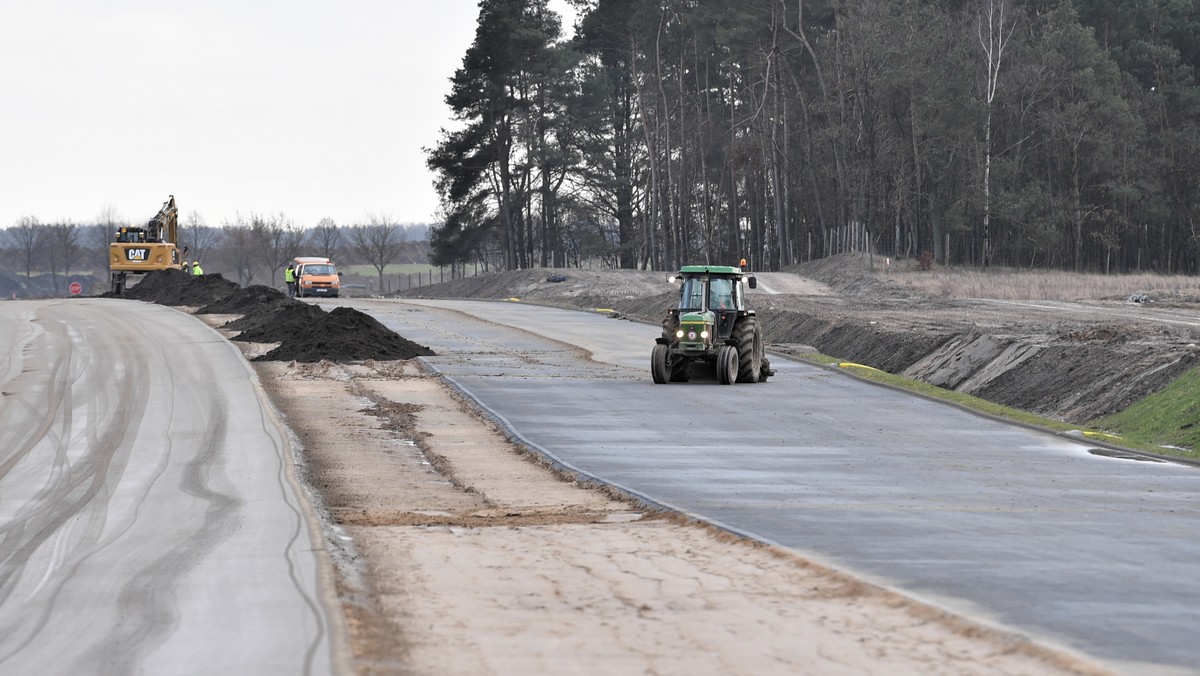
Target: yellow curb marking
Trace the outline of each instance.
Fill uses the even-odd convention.
[[[865,365],[849,362],[841,362],[837,364],[841,368],[858,368],[878,372],[882,372],[881,370],[876,368]]]
[[[1085,437],[1092,438],[1119,440],[1123,437],[1106,433],[1093,431],[1083,431],[1082,433]]]

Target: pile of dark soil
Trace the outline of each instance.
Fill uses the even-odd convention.
[[[124,297],[169,306],[205,306],[224,299],[241,288],[236,283],[225,279],[219,273],[202,275],[197,277],[172,269],[147,273],[134,285],[126,289]]]
[[[288,300],[285,294],[280,290],[263,285],[253,285],[245,288],[238,288],[235,292],[228,296],[198,309],[195,314],[243,314],[251,312],[257,312],[265,305],[282,301]]]
[[[348,307],[337,307],[316,321],[308,323],[284,339],[279,347],[255,359],[255,361],[284,361],[315,362],[325,359],[333,361],[386,360],[401,360],[434,355],[430,349],[403,338],[370,316]],[[305,311],[290,304],[281,306],[281,323],[283,315]],[[299,306],[312,307],[299,302]]]
[[[108,298],[122,298],[140,300],[153,303],[165,289],[189,284],[193,276],[174,269],[152,272],[140,277],[131,275],[127,278],[127,283],[132,285],[126,287],[124,294],[116,294],[111,291],[100,294],[99,297]]]
[[[255,360],[314,362],[318,361],[401,360],[434,354],[430,349],[403,338],[368,315],[347,307],[340,307],[327,314],[321,307],[289,298],[275,288],[259,285],[243,288],[217,274],[208,274],[196,277],[177,270],[148,272],[133,286],[126,289],[125,298],[172,306],[196,306],[198,314],[243,314],[223,327],[241,332],[233,339],[251,342],[278,342],[281,346]]]
[[[243,317],[226,323],[222,328],[241,331],[234,339],[247,342],[283,342],[302,333],[309,327],[323,321],[327,313],[321,307],[282,297],[276,301],[264,303],[246,310]]]

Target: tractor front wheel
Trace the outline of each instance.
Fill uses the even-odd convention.
[[[738,366],[739,364],[737,348],[730,345],[724,345],[720,347],[717,356],[717,378],[719,383],[725,385],[732,384],[736,382],[738,375]]]
[[[668,346],[660,343],[656,343],[653,349],[651,357],[651,372],[654,384],[664,384],[668,383],[672,375],[671,371]]]
[[[742,318],[735,327],[733,331],[733,337],[737,342],[739,366],[737,376],[737,382],[752,383],[760,381],[761,368],[764,352],[764,348],[761,332],[757,325],[756,317],[751,314]]]

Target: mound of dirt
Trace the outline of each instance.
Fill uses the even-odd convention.
[[[304,326],[285,338],[277,348],[255,359],[255,361],[284,361],[315,362],[323,360],[338,362],[373,359],[382,361],[411,359],[420,356],[433,356],[433,351],[400,336],[369,315],[347,307],[339,307],[326,314],[322,312],[321,318]],[[300,311],[288,309],[282,312],[288,313]]]
[[[241,310],[248,313],[242,317],[227,323],[221,328],[242,331],[233,339],[248,342],[283,342],[305,332],[307,328],[323,321],[327,313],[321,307],[282,297],[282,298]]]
[[[405,291],[395,294],[403,297],[504,299],[514,297],[529,302],[593,308],[613,308],[617,302],[659,294],[666,290],[665,273],[652,271],[589,269],[570,269],[566,275],[563,270],[532,268],[467,277]],[[560,276],[562,281],[549,281]]]
[[[998,403],[1039,414],[1075,421],[1088,421],[1116,413],[1149,395],[1159,391],[1200,362],[1200,354],[1193,348],[1160,345],[1147,350],[1145,345],[1114,345],[1102,342],[1032,346],[1017,367],[1007,369],[988,379],[976,377],[975,382],[955,389]]]
[[[321,307],[288,298],[276,289],[259,285],[243,288],[217,274],[194,276],[175,270],[149,272],[133,286],[127,289],[124,297],[163,305],[199,307],[197,314],[243,314],[240,318],[227,323],[222,327],[241,332],[233,339],[242,341],[280,343],[278,347],[256,360],[314,362],[320,361],[403,360],[434,354],[430,349],[403,338],[371,317],[351,308],[340,307],[327,314]]]
[[[910,292],[880,277],[878,272],[883,266],[883,257],[870,258],[861,254],[840,254],[787,267],[784,271],[809,278],[823,283],[845,296],[867,297],[876,299],[909,297]]]
[[[287,300],[286,295],[277,289],[262,285],[254,285],[244,288],[239,288],[231,295],[198,309],[195,314],[242,314],[252,311],[260,310],[263,306],[275,302]]]
[[[174,269],[150,272],[140,277],[136,276],[129,276],[126,288],[124,294],[116,294],[111,291],[103,293],[98,297],[109,298],[124,298],[154,303],[158,297],[166,289],[183,286],[192,280],[193,276]]]
[[[218,273],[194,276],[172,269],[146,273],[136,284],[126,289],[124,296],[126,298],[170,306],[206,306],[224,299],[240,289],[239,285],[224,278]]]

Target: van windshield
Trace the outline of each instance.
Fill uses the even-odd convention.
[[[332,275],[336,273],[333,265],[327,264],[308,264],[303,266],[302,270],[302,274],[317,275]]]

